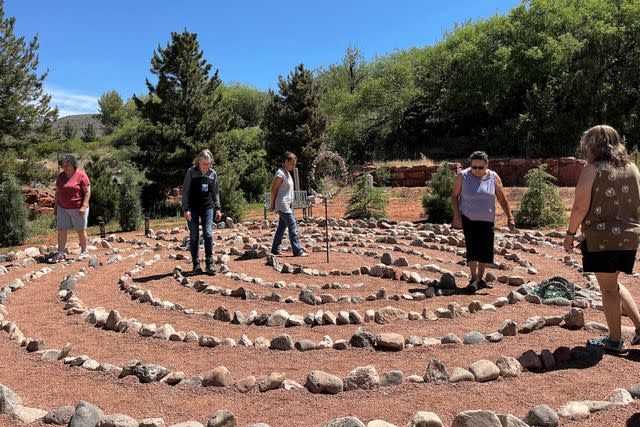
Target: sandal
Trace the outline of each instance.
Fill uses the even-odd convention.
[[[628,349],[624,347],[624,340],[622,339],[618,341],[616,340],[610,340],[607,336],[600,338],[593,338],[587,341],[587,345],[594,347],[599,347],[610,353],[619,355],[623,355],[628,353]]]

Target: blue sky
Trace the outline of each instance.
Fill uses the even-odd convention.
[[[443,31],[452,29],[454,24],[506,12],[520,2],[515,0],[402,0],[390,1],[368,0],[325,0],[320,2],[249,0],[224,1],[186,0],[182,2],[162,0],[111,0],[107,1],[85,0],[5,0],[5,15],[16,17],[16,33],[29,39],[38,33],[40,42],[40,70],[50,69],[45,88],[52,95],[53,104],[60,107],[60,115],[97,112],[97,98],[106,91],[116,89],[125,99],[136,93],[146,93],[145,78],[150,77],[150,59],[158,44],[166,45],[172,31],[188,30],[197,33],[206,60],[217,68],[223,81],[244,83],[261,89],[276,88],[278,75],[285,75],[299,62],[311,69],[339,62],[347,45],[354,45],[361,49],[367,59],[402,49],[432,45],[442,38]]]

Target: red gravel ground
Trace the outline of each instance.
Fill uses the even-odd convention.
[[[162,417],[168,424],[193,420],[205,423],[219,408],[234,412],[242,426],[261,421],[273,426],[321,426],[332,418],[353,415],[366,422],[378,418],[402,426],[418,411],[435,411],[448,426],[457,412],[478,408],[522,417],[530,407],[546,403],[557,409],[571,400],[604,400],[613,389],[639,383],[640,348],[635,348],[625,357],[604,356],[593,360],[560,365],[554,370],[541,373],[524,372],[517,378],[484,383],[406,384],[369,391],[344,392],[334,396],[310,394],[307,390],[238,393],[236,389],[180,385],[173,387],[158,383],[141,384],[133,375],[120,380],[115,373],[93,372],[43,360],[19,347],[3,331],[0,335],[0,382],[18,393],[26,405],[50,410],[63,405],[75,405],[81,398],[97,405],[106,413],[124,413],[135,418]],[[85,354],[100,362],[121,366],[131,359],[157,364],[190,376],[203,375],[218,365],[227,366],[234,380],[253,375],[257,377],[276,371],[304,385],[308,372],[318,369],[344,378],[355,367],[372,364],[380,375],[393,369],[422,376],[431,358],[439,359],[449,370],[457,366],[466,368],[477,359],[495,360],[501,355],[517,357],[527,350],[555,349],[562,346],[581,347],[594,333],[552,327],[492,344],[418,347],[398,352],[383,352],[361,349],[282,352],[241,346],[208,348],[182,342],[172,342],[107,331],[86,324],[77,316],[68,316],[56,293],[63,277],[87,266],[87,261],[66,266],[58,265],[54,272],[32,282],[6,299],[7,318],[17,323],[26,337],[44,338],[47,348],[59,348],[70,341],[73,355]],[[290,334],[294,341],[307,338],[319,342],[326,334],[334,340],[347,339],[357,330],[357,325],[280,328],[250,325],[235,325],[139,303],[118,288],[119,275],[132,269],[136,262],[160,253],[162,260],[134,275],[137,284],[157,297],[200,311],[214,311],[219,305],[231,310],[271,312],[281,308],[299,316],[319,309],[333,311],[378,309],[388,305],[419,313],[426,307],[434,310],[455,301],[464,307],[474,300],[490,304],[515,288],[500,284],[476,294],[434,298],[423,301],[368,301],[358,304],[336,303],[313,307],[297,302],[244,301],[235,298],[203,294],[182,286],[169,275],[177,264],[187,269],[190,263],[166,258],[176,250],[148,251],[142,256],[87,271],[87,277],[78,281],[76,293],[86,306],[118,310],[123,317],[134,317],[143,323],[170,324],[179,330],[238,340],[244,334],[254,341],[259,335],[270,339],[281,333]],[[261,259],[243,260],[231,256],[230,270],[273,282],[283,280],[290,286],[280,289],[233,280],[223,275],[201,277],[209,284],[231,289],[243,286],[263,296],[272,292],[297,298],[301,287],[335,282],[350,285],[349,289],[315,291],[335,295],[370,295],[384,287],[389,295],[407,292],[422,285],[365,276],[333,276],[321,277],[277,273]],[[563,315],[569,308],[520,303],[455,319],[400,321],[385,325],[370,323],[363,325],[375,333],[390,332],[436,338],[452,332],[462,338],[468,331],[495,332],[506,318],[520,323],[534,315]],[[331,265],[325,263],[325,253],[313,252],[309,258],[280,257],[280,261],[328,271],[334,269],[347,271],[379,262],[375,257],[331,252]],[[580,273],[557,260],[543,256],[563,257],[561,250],[544,248],[539,255],[515,251],[521,258],[531,261],[539,273],[527,279],[537,281],[559,274],[583,286],[586,281]],[[636,403],[593,415],[586,421],[560,424],[584,427],[640,425],[640,404]],[[432,259],[392,252],[393,257],[406,256],[410,264],[434,264],[452,271],[466,271],[457,254],[407,246],[408,239],[396,245],[385,245],[390,251],[396,246],[420,251]],[[0,276],[1,286],[44,265],[35,265]],[[626,276],[622,279],[636,298],[640,300],[640,279]],[[606,322],[601,310],[586,309],[585,321]],[[131,244],[112,244],[125,255],[143,250],[131,248]],[[0,425],[16,425],[9,417],[0,414]],[[95,250],[103,263],[107,258],[107,249]],[[224,237],[246,232],[240,230],[218,232]],[[252,235],[269,237],[271,233],[257,229]],[[438,278],[437,274],[415,269],[423,276]],[[496,255],[496,260],[511,267],[515,264]],[[391,217],[400,220],[417,218],[402,214]],[[385,249],[365,248],[382,255]],[[406,190],[414,199],[416,190]],[[461,287],[466,279],[456,279]],[[129,233],[126,238],[142,236]],[[216,251],[223,247],[220,239]],[[510,272],[493,271],[498,275]]]

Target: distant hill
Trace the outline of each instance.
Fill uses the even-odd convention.
[[[82,131],[88,125],[86,124],[92,123],[94,127],[97,136],[100,137],[105,134],[105,128],[98,118],[98,114],[80,114],[76,115],[71,115],[59,118],[53,125],[54,128],[62,130],[67,122],[69,122],[76,128],[78,137],[82,135]]]

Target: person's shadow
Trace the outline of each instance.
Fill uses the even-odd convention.
[[[640,412],[632,415],[627,421],[625,425],[627,426],[625,427],[640,427]]]
[[[160,280],[167,277],[171,277],[173,273],[162,273],[164,274],[159,274],[147,276],[133,278],[132,281],[135,283],[145,283],[157,280]]]
[[[529,369],[527,370],[533,373],[543,373],[571,369],[587,369],[596,366],[603,358],[606,352],[602,349],[594,346],[585,345],[587,346],[577,346],[568,350],[571,356],[570,360],[566,361],[556,362],[553,367],[538,369]],[[630,349],[628,353],[624,355],[618,355],[607,353],[609,355],[626,359],[635,362],[640,362],[640,350],[636,349]],[[556,352],[554,352],[554,357]]]

